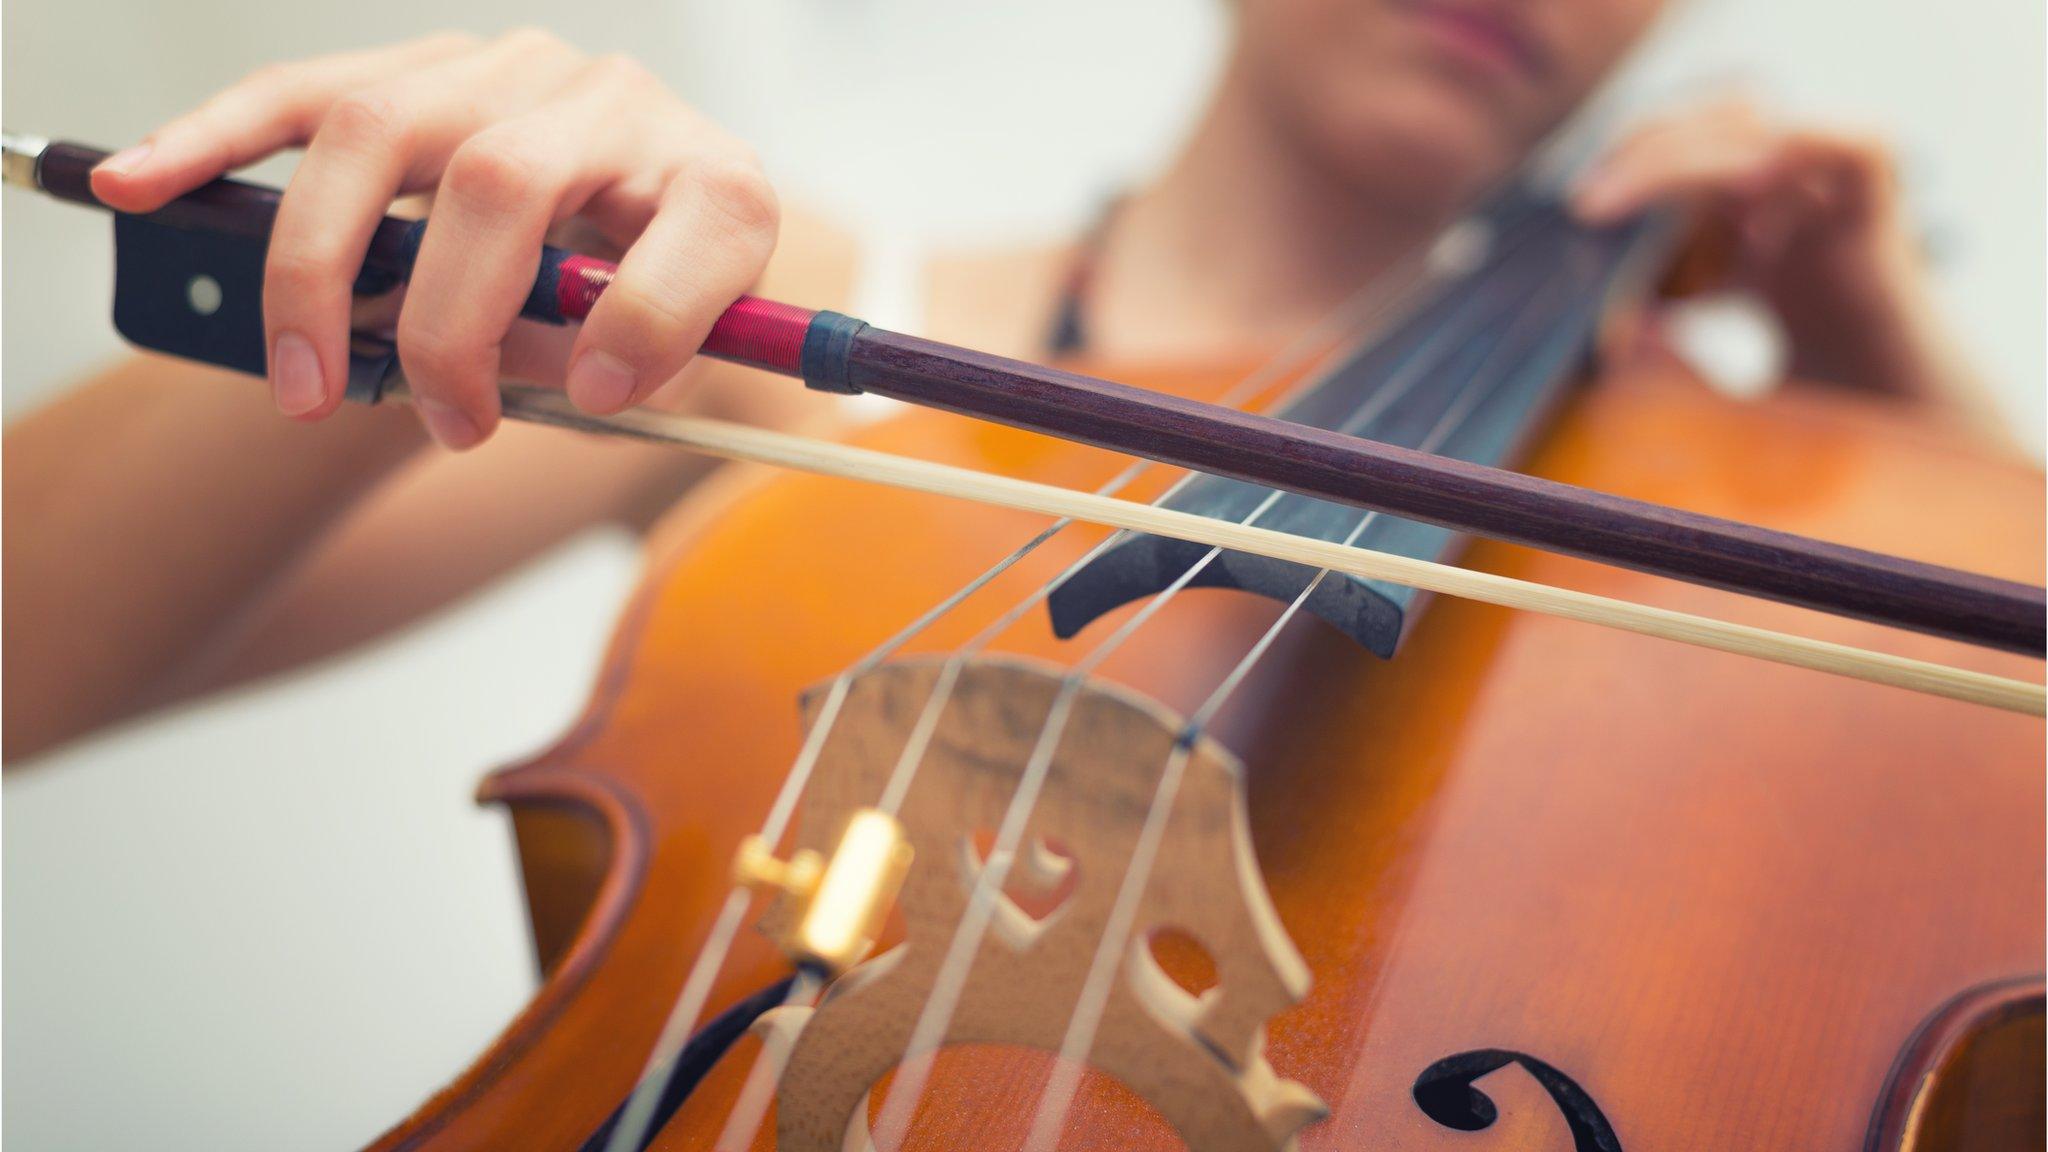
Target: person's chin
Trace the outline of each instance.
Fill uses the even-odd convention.
[[[1444,211],[1461,207],[1515,164],[1517,156],[1498,116],[1468,94],[1432,82],[1405,84],[1400,92],[1385,92],[1340,129],[1347,172],[1369,190],[1419,210]]]

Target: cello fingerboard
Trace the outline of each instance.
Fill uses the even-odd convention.
[[[1595,231],[1578,226],[1555,204],[1518,191],[1479,215],[1493,238],[1488,256],[1476,269],[1420,301],[1275,414],[1289,421],[1496,466],[1513,466],[1536,437],[1590,354],[1607,300],[1629,271],[1642,227]],[[1464,536],[1445,528],[1200,473],[1160,501],[1169,509],[1422,559],[1447,560],[1463,547]],[[1068,638],[1123,604],[1161,592],[1199,562],[1208,549],[1185,541],[1131,534],[1072,575],[1048,599],[1054,632]],[[1334,572],[1318,582],[1302,606],[1380,656],[1390,658],[1428,601],[1426,592]],[[1319,574],[1311,567],[1228,551],[1200,570],[1190,586],[1235,589],[1291,603]]]

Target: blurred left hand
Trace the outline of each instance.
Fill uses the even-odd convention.
[[[1793,374],[1891,393],[1933,398],[1969,389],[1966,376],[1934,309],[1922,259],[1906,222],[1890,149],[1881,142],[1842,132],[1773,124],[1745,101],[1709,104],[1641,127],[1590,169],[1573,189],[1572,208],[1590,223],[1614,222],[1655,204],[1678,203],[1704,214],[1739,242],[1730,286],[1755,290],[1779,314],[1790,344]]]

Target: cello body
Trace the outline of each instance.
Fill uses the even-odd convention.
[[[1935,1149],[2040,1139],[2044,735],[2037,719],[1448,598],[1428,608],[1391,662],[1375,658],[1317,620],[1297,619],[1220,717],[1213,734],[1242,761],[1252,841],[1275,910],[1313,978],[1305,999],[1268,1022],[1265,1056],[1332,1109],[1298,1137],[1301,1148]],[[698,490],[665,521],[582,720],[551,749],[487,779],[481,794],[512,809],[544,980],[537,996],[471,1069],[378,1142],[377,1149],[579,1148],[630,1091],[728,885],[734,850],[758,826],[803,739],[800,698],[1045,526],[1032,517],[897,491],[734,467]],[[2007,577],[2041,580],[2043,477],[2029,465],[1991,460],[1874,402],[1802,393],[1733,403],[1659,360],[1576,391],[1525,468],[1557,480]],[[2034,679],[2031,661],[1519,548],[1477,542],[1464,563],[1485,570]],[[1240,592],[1195,588],[1170,604],[1095,674],[1185,715],[1231,668],[1280,607]],[[944,1051],[906,1148],[1018,1148],[1053,1058],[1036,1050],[986,1044]],[[859,434],[865,446],[1086,489],[1125,463],[1092,449],[932,411],[906,411]],[[917,639],[912,654],[946,653],[1103,536],[1080,527],[1061,534]],[[1087,1074],[1062,1148],[1180,1148],[1173,1130],[1125,1085]],[[759,1041],[739,1040],[651,1144],[656,1149],[712,1148]],[[1037,610],[1001,636],[995,651],[1066,664],[1133,610],[1129,606],[1062,642]],[[745,931],[711,998],[716,1012],[788,973],[769,941]],[[1154,953],[1193,992],[1203,985],[1200,949],[1166,939]],[[1140,385],[1166,382],[1099,365],[1099,373]],[[1199,396],[1214,387],[1182,372],[1173,386]]]

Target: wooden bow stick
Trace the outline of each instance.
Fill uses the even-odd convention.
[[[714,322],[701,353],[803,380],[808,388],[845,393],[870,392],[1238,480],[1656,574],[2036,656],[2048,655],[2048,590],[1656,505],[1262,415],[1166,395],[870,327],[851,317],[743,295]],[[280,199],[276,189],[219,179],[144,217],[117,216],[116,326],[139,346],[261,375],[267,359],[260,312],[246,303],[260,298],[268,232]],[[105,208],[91,191],[91,171],[105,153],[85,146],[0,134],[0,172],[7,180],[82,204]],[[550,324],[581,320],[613,279],[612,264],[547,247],[521,315]],[[385,291],[409,277],[426,222],[387,218],[377,224],[357,288],[368,293]],[[349,398],[375,404],[397,359],[388,346],[375,356],[352,357]],[[189,284],[206,277],[244,306],[197,312],[188,302]]]

